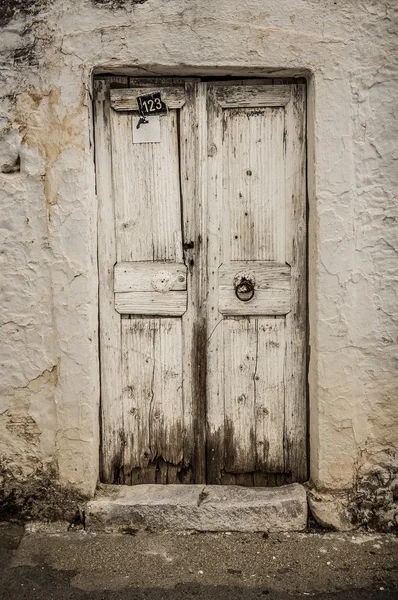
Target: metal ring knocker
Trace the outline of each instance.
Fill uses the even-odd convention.
[[[252,299],[254,295],[254,282],[249,279],[245,277],[240,277],[239,281],[235,282],[235,293],[238,299],[244,302],[246,302]]]

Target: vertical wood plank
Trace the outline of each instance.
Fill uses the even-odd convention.
[[[235,484],[240,486],[251,487],[254,485],[254,475],[251,471],[250,473],[238,473],[236,476],[236,480]]]
[[[207,191],[208,208],[207,213],[207,235],[208,239],[207,256],[208,281],[207,302],[207,358],[208,362],[206,391],[207,399],[207,483],[221,483],[221,476],[224,469],[224,388],[223,329],[223,318],[218,309],[218,269],[222,261],[222,245],[221,224],[228,214],[224,211],[222,191],[223,182],[222,171],[222,147],[223,141],[222,118],[222,110],[217,102],[214,87],[209,85],[207,89],[207,180],[208,184]]]
[[[224,387],[225,433],[225,454],[224,458],[226,471],[236,473],[245,473],[254,471],[256,463],[255,432],[255,417],[256,393],[255,378],[258,366],[257,319],[226,319],[223,324],[224,336],[224,349],[223,347],[225,380]]]
[[[225,110],[223,116],[223,128],[224,132],[223,153],[224,202],[231,216],[223,221],[223,235],[227,238],[224,253],[224,260],[268,260],[283,264],[285,260],[285,246],[284,157],[283,153],[284,113],[283,108],[271,108],[247,109],[238,108]],[[230,248],[230,256],[226,253]]]
[[[306,210],[306,153],[305,136],[306,118],[305,85],[297,84],[291,86],[291,99],[286,108],[286,152],[285,169],[287,212],[290,218],[287,223],[286,249],[287,261],[291,266],[292,288],[291,311],[286,318],[286,329],[287,333],[285,378],[286,382],[285,416],[285,469],[290,472],[293,481],[304,482],[308,477],[307,460],[307,366],[306,355],[307,299],[306,295],[307,283]]]
[[[183,421],[184,411],[183,403],[182,352],[182,334],[181,319],[170,319],[162,318],[157,321],[154,340],[154,364],[152,398],[149,415],[150,441],[151,452],[153,457],[162,457],[165,462],[175,465],[180,465],[183,459],[183,452],[185,433]]]
[[[257,453],[256,470],[271,473],[283,473],[285,468],[284,459],[285,394],[285,318],[274,318],[266,319],[260,318],[257,324],[257,346],[258,350],[256,372],[254,377],[255,395],[256,453]]]
[[[253,475],[253,485],[256,487],[267,487],[268,485],[268,474],[260,471],[255,471]]]
[[[183,224],[184,260],[188,270],[188,305],[182,321],[183,327],[183,360],[184,420],[187,433],[185,440],[184,456],[192,456],[192,464],[194,483],[206,483],[205,448],[206,358],[206,327],[205,298],[207,281],[206,254],[206,162],[204,154],[205,150],[206,130],[205,93],[203,84],[194,79],[185,81],[186,102],[180,113],[179,127],[180,133],[180,159]]]
[[[122,334],[121,338],[122,352],[122,371],[125,445],[124,452],[124,473],[127,474],[138,467],[146,468],[152,464],[154,456],[151,445],[151,426],[150,417],[154,399],[154,384],[156,363],[154,354],[155,338],[159,328],[157,319],[149,319],[130,318],[122,320]]]
[[[122,336],[123,358],[122,366],[123,382],[125,435],[124,470],[126,474],[139,467],[156,470],[156,462],[160,459],[177,467],[182,463],[185,432],[183,422],[182,371],[182,348],[181,319],[140,319],[122,319]],[[167,464],[159,477],[159,481],[167,479]]]
[[[113,267],[116,261],[115,215],[112,182],[111,160],[110,99],[109,91],[112,84],[117,84],[121,87],[127,85],[127,77],[110,77],[94,81],[94,121],[95,143],[96,182],[98,205],[98,256],[99,278],[99,308],[101,317],[99,333],[100,341],[101,387],[101,480],[108,483],[117,482],[121,466],[124,442],[122,416],[122,403],[120,317],[114,308],[113,289]]]
[[[133,144],[132,138],[133,120],[132,113],[119,113],[112,110],[112,134],[113,138],[112,151],[116,205],[117,261],[176,261],[181,258],[182,250],[180,186],[177,110],[170,110],[168,115],[160,119],[161,137],[160,143]]]

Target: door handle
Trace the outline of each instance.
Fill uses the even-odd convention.
[[[235,289],[235,293],[238,299],[244,302],[251,300],[254,297],[255,289],[254,281],[251,277],[250,279],[244,276],[235,277],[234,284]]]

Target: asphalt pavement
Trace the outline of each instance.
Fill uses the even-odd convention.
[[[192,600],[249,600],[261,598],[272,600],[289,600],[308,597],[325,600],[376,600],[398,598],[398,539],[392,535],[357,532],[351,533],[255,534],[174,533],[170,532],[155,533],[131,531],[127,534],[94,534],[78,528],[66,531],[62,528],[30,525],[30,532],[18,524],[1,523],[0,528],[0,600],[11,600]]]

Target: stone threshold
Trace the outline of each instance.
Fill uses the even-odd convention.
[[[253,488],[236,486],[212,485],[168,485],[146,484],[132,486],[116,485],[101,485],[94,499],[87,504],[85,510],[85,526],[89,531],[126,532],[140,530],[158,531],[162,530],[185,531],[232,532],[289,532],[305,530],[307,525],[307,501],[305,487],[296,483],[275,488]]]

